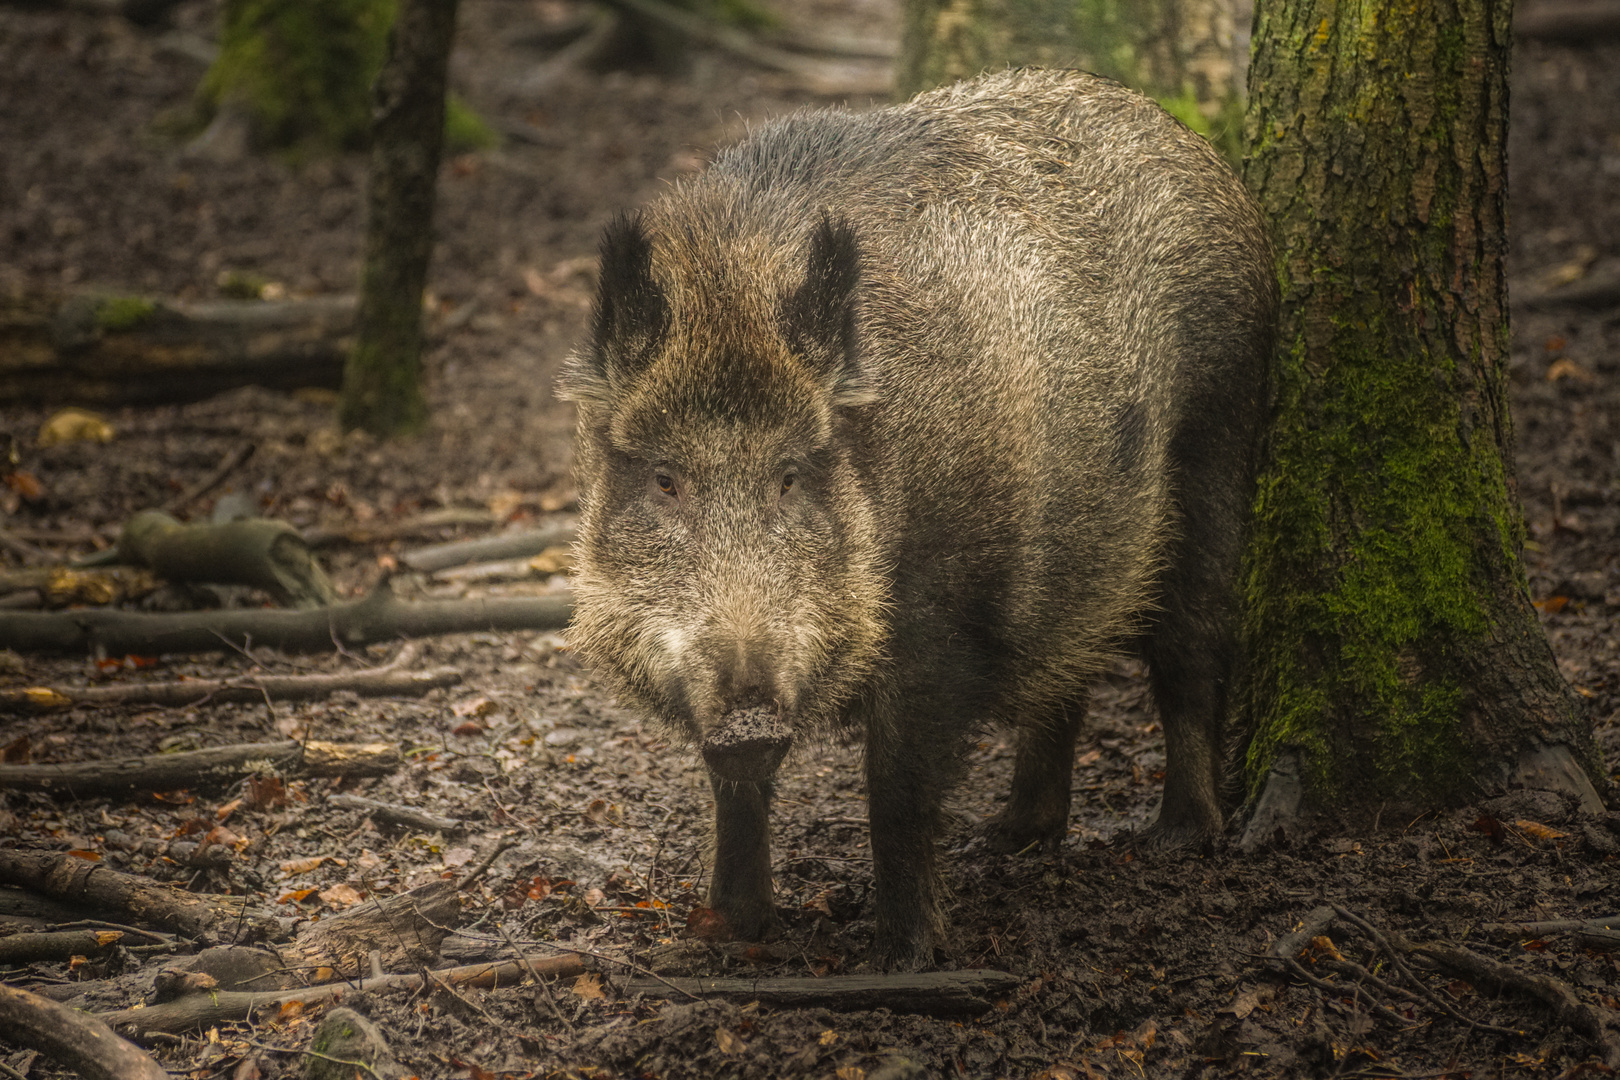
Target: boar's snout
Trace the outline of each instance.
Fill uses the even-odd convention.
[[[743,783],[759,783],[771,780],[790,747],[791,735],[775,705],[760,705],[731,711],[723,716],[718,726],[710,730],[702,744],[702,755],[709,770],[721,780]]]

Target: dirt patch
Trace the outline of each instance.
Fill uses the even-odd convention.
[[[1413,821],[1387,811],[1367,834],[1239,856],[1223,848],[1175,857],[1137,849],[1131,838],[1150,818],[1164,768],[1163,743],[1140,670],[1125,664],[1102,682],[1081,748],[1070,837],[1057,854],[1009,857],[987,852],[972,827],[995,810],[1011,772],[1011,744],[994,731],[976,749],[949,855],[953,934],[942,968],[992,967],[1020,976],[1019,988],[972,1017],[774,1008],[745,1000],[667,1001],[626,990],[642,973],[615,964],[549,991],[351,992],[344,1000],[378,1020],[405,1066],[422,1076],[1017,1076],[1574,1075],[1595,1048],[1541,1005],[1436,971],[1417,974],[1454,1012],[1522,1035],[1472,1028],[1432,1000],[1336,975],[1313,953],[1323,990],[1263,957],[1312,910],[1330,902],[1419,943],[1445,940],[1565,983],[1599,1014],[1620,1022],[1620,962],[1570,935],[1489,934],[1485,923],[1608,916],[1620,909],[1620,823],[1527,794]],[[108,864],[210,891],[242,893],[304,921],[468,869],[501,837],[517,841],[463,897],[464,923],[443,948],[447,963],[508,956],[512,941],[590,950],[665,976],[858,975],[871,938],[869,853],[858,750],[835,745],[796,749],[785,766],[773,822],[781,938],[753,947],[708,943],[686,927],[703,894],[710,792],[697,754],[613,706],[551,634],[480,634],[423,642],[417,664],[458,666],[462,685],[415,698],[87,709],[0,723],[0,744],[45,762],[293,737],[397,742],[410,764],[382,780],[289,782],[287,805],[247,809],[236,789],[128,801],[0,793],[3,843],[101,852]],[[386,446],[333,431],[328,399],[250,389],[191,404],[110,413],[114,442],[35,446],[47,409],[8,409],[0,419],[41,492],[3,491],[5,519],[56,555],[82,555],[109,543],[128,515],[181,492],[248,440],[258,451],[191,515],[234,493],[301,527],[370,525],[441,507],[485,507],[518,527],[570,501],[569,412],[552,397],[551,378],[584,324],[595,232],[614,210],[642,202],[763,117],[833,98],[706,53],[680,78],[618,73],[536,81],[535,24],[572,14],[571,4],[467,0],[454,70],[459,91],[510,135],[505,147],[445,164],[433,281],[432,426],[419,440]],[[349,292],[356,274],[363,160],[204,162],[153,132],[155,120],[185,105],[203,69],[176,40],[87,15],[3,8],[0,27],[0,290],[53,290],[92,282],[185,297],[215,296],[226,270],[279,281],[294,295]],[[1610,623],[1619,608],[1620,331],[1611,313],[1568,309],[1518,315],[1512,361],[1519,487],[1530,526],[1529,581],[1564,672],[1590,703],[1611,772],[1620,767],[1620,654]],[[1516,59],[1512,145],[1515,281],[1580,273],[1620,254],[1620,207],[1610,197],[1620,165],[1620,48],[1525,45]],[[282,657],[256,650],[157,663],[4,658],[6,686],[327,670],[386,661],[381,645],[352,656]],[[315,1021],[290,1014],[258,1027],[230,1025],[155,1046],[166,1067],[200,1077],[300,1072]],[[120,948],[81,964],[38,963],[3,975],[88,1008],[128,1007],[148,993],[162,957]],[[162,841],[225,824],[240,847],[225,869],[200,871],[109,843],[108,831]],[[395,571],[409,540],[334,548],[327,561],[340,590],[353,596]],[[343,791],[457,818],[460,829],[424,834],[327,801]],[[830,0],[799,15],[893,37],[899,13],[888,0]],[[545,591],[544,578],[495,584],[399,576],[400,589],[430,594]],[[1371,939],[1340,917],[1331,934],[1345,958],[1398,983]],[[178,29],[205,38],[216,12],[197,0],[179,8]],[[0,1058],[32,1077],[58,1075],[0,1043]]]

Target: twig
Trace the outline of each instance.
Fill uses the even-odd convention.
[[[51,561],[51,557],[48,553],[18,537],[8,530],[0,529],[0,545],[16,554],[28,563],[46,562]]]
[[[225,454],[215,469],[162,505],[162,509],[170,513],[177,513],[219,485],[233,472],[250,458],[255,452],[256,444],[250,442],[239,445]]]
[[[487,873],[502,853],[517,845],[517,839],[510,836],[502,836],[493,846],[483,859],[472,869],[466,875],[457,886],[458,890],[465,890]]]
[[[1269,954],[1259,954],[1264,959],[1281,963],[1294,975],[1311,986],[1337,996],[1342,995],[1346,988],[1319,977],[1309,972],[1296,960],[1291,957]],[[1414,1026],[1398,1014],[1379,1003],[1369,1000],[1367,1004],[1371,1012],[1375,1015],[1396,1027],[1404,1030]]]
[[[497,921],[495,926],[512,950],[518,961],[529,973],[537,984],[550,1009],[559,1022],[571,1033],[576,1030],[574,1023],[563,1015],[552,994],[549,985],[540,975],[538,971],[522,952],[503,923]]]

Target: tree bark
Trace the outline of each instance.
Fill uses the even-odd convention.
[[[0,986],[0,1029],[13,1044],[40,1051],[46,1058],[62,1065],[88,1080],[168,1080],[168,1073],[145,1052],[116,1035],[100,1020],[46,998],[7,986]]]
[[[247,775],[274,769],[290,776],[383,776],[399,768],[402,761],[395,743],[342,743],[289,741],[239,744],[199,750],[69,763],[0,764],[0,789],[63,792],[76,796],[119,795],[137,791],[165,791],[221,788]]]
[[[426,404],[421,392],[422,300],[432,248],[437,176],[444,133],[447,70],[459,0],[403,0],[389,39],[389,54],[375,84],[372,156],[368,185],[368,214],[358,322],[358,338],[345,368],[339,420],[346,429],[363,428],[382,437],[414,432],[426,422]]]
[[[1508,319],[1503,262],[1505,248],[1507,83],[1511,4],[1506,0],[1423,0],[1411,5],[1286,0],[1260,8],[1251,73],[1246,179],[1275,224],[1283,302],[1280,346],[1271,371],[1276,403],[1264,452],[1245,582],[1247,777],[1263,809],[1377,807],[1383,798],[1432,805],[1503,785],[1528,757],[1551,755],[1573,790],[1583,785],[1579,764],[1598,776],[1589,729],[1578,699],[1560,676],[1528,595],[1522,563],[1523,519],[1515,491],[1507,395]]]
[[[1110,77],[1157,99],[1185,123],[1233,153],[1239,148],[1248,20],[1249,0],[1134,0],[1129,4],[1106,0],[907,0],[898,87],[903,97],[987,70],[1023,65],[1082,68]]]

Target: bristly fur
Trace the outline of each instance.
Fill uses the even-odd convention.
[[[1219,829],[1220,733],[1233,648],[1234,582],[1249,501],[1277,296],[1265,229],[1250,197],[1214,151],[1148,100],[1106,80],[1076,72],[1011,71],[956,85],[879,112],[809,111],[766,126],[636,216],[608,226],[591,339],[570,364],[563,388],[578,404],[577,457],[582,506],[572,643],[623,698],[697,745],[735,710],[771,707],[800,737],[841,730],[865,736],[880,960],[926,966],[943,925],[934,850],[946,794],[962,774],[961,749],[987,719],[1021,725],[1012,799],[990,830],[1003,847],[1060,841],[1066,829],[1074,743],[1088,685],[1127,648],[1147,658],[1167,737],[1168,773],[1156,837],[1192,841]],[[744,938],[770,926],[769,785],[718,784],[713,905]]]

